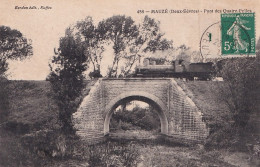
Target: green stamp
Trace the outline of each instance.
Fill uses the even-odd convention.
[[[222,55],[244,55],[255,54],[255,14],[253,13],[234,13],[230,14],[221,14],[221,47]]]

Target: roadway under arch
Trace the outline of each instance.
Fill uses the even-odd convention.
[[[110,134],[109,133],[109,128],[110,120],[114,111],[116,108],[116,107],[125,102],[128,101],[136,100],[145,102],[153,106],[156,110],[160,119],[161,127],[161,133],[167,135],[168,135],[168,121],[165,113],[167,112],[167,108],[166,108],[164,103],[157,97],[154,95],[150,94],[146,92],[140,91],[134,91],[130,92],[126,92],[121,94],[109,102],[107,106],[106,104],[105,111],[104,131],[104,135]]]

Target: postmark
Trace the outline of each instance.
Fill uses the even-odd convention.
[[[217,58],[238,57],[247,56],[255,53],[255,30],[254,13],[241,13],[237,14],[221,14],[221,21],[209,25],[203,33],[201,37],[200,44],[200,52],[203,59]],[[243,20],[239,18],[242,16]]]
[[[200,50],[201,56],[203,59],[204,60],[212,58],[221,58],[221,26],[220,22],[217,22],[212,24],[208,27],[206,29],[203,33],[200,40]]]
[[[221,52],[223,56],[226,55],[234,55],[255,54],[255,17],[254,13],[233,13],[231,14],[221,14]]]

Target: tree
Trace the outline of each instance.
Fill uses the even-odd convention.
[[[31,41],[24,37],[20,31],[11,29],[10,27],[4,26],[0,26],[0,117],[1,117],[0,121],[4,120],[4,118],[8,115],[9,111],[8,112],[9,106],[9,91],[8,87],[9,83],[6,74],[5,74],[8,69],[8,60],[22,60],[26,58],[31,56],[33,52],[32,51]]]
[[[91,17],[87,16],[85,20],[79,21],[73,26],[70,28],[73,32],[73,36],[81,41],[79,42],[85,49],[85,54],[88,58],[88,62],[93,68],[93,72],[90,72],[90,76],[101,76],[100,74],[96,75],[100,70],[102,60],[104,56],[104,52],[107,50],[112,49],[114,54],[111,57],[112,65],[108,67],[108,72],[107,77],[113,77],[124,76],[128,75],[136,64],[136,62],[148,52],[152,52],[153,53],[158,50],[164,50],[172,48],[172,41],[168,41],[167,39],[163,38],[164,34],[160,30],[160,23],[157,21],[146,16],[141,24],[136,24],[132,18],[123,15],[117,15],[101,21],[95,26]]]
[[[220,74],[223,78],[225,82],[227,87],[222,89],[221,94],[222,92],[222,100],[224,100],[233,116],[234,124],[235,127],[244,128],[247,124],[249,119],[250,113],[254,112],[257,103],[256,99],[257,95],[256,93],[259,88],[259,65],[260,65],[259,61],[255,58],[245,57],[247,58],[235,58],[224,61]]]
[[[53,90],[55,94],[54,98],[58,105],[59,109],[59,118],[62,124],[62,130],[65,132],[73,132],[72,124],[71,119],[72,113],[76,111],[79,102],[77,100],[81,94],[81,92],[84,87],[84,83],[83,81],[84,77],[83,73],[87,68],[87,62],[88,58],[85,54],[85,49],[83,45],[81,45],[80,40],[73,37],[71,29],[67,29],[65,36],[60,39],[60,45],[56,54],[52,59],[52,64],[49,64],[51,71],[47,79],[50,81]]]
[[[90,62],[94,68],[94,71],[100,69],[100,65],[103,58],[103,52],[106,50],[104,49],[112,47],[114,54],[111,58],[112,64],[109,68],[108,73],[108,77],[117,77],[120,75],[125,76],[129,74],[133,68],[135,63],[147,52],[154,52],[157,50],[164,50],[172,47],[172,41],[169,41],[162,37],[165,35],[160,32],[159,24],[160,23],[146,16],[141,24],[137,25],[131,17],[117,15],[101,21],[99,22],[97,27],[93,25],[92,17],[87,17],[85,20],[77,22],[76,26],[73,27],[78,31],[74,34],[79,37],[88,49],[86,50],[90,58]],[[123,65],[120,73],[119,64],[120,60]]]
[[[162,51],[172,49],[172,41],[170,41],[165,38],[163,38],[164,34],[160,31],[160,22],[157,21],[147,16],[145,16],[143,21],[138,27],[138,35],[135,39],[131,45],[129,45],[129,55],[126,55],[125,58],[127,60],[126,63],[123,73],[124,76],[128,75],[132,69],[134,64],[139,60],[140,60],[140,58],[145,56],[145,54],[149,52],[154,54],[157,51]],[[159,56],[158,55],[154,57],[155,59]],[[161,59],[160,56],[159,59]]]
[[[135,24],[131,17],[129,17],[117,15],[109,18],[100,22],[98,26],[98,30],[102,37],[103,35],[104,39],[106,39],[108,43],[112,42],[112,47],[114,52],[114,56],[112,65],[110,71],[109,69],[108,77],[116,77],[118,72],[118,65],[120,60],[124,55],[126,52],[126,48],[128,44],[132,43],[134,39],[138,36],[138,28]]]
[[[77,31],[76,32],[75,34],[78,39],[81,39],[81,43],[85,48],[85,54],[89,57],[89,61],[92,65],[94,69],[94,72],[97,71],[101,72],[100,71],[100,66],[103,56],[104,48],[103,44],[104,44],[102,36],[99,33],[93,23],[92,17],[88,16],[84,21],[78,21],[75,27]]]
[[[22,60],[26,58],[31,56],[33,53],[31,43],[31,41],[24,37],[22,33],[19,31],[6,26],[0,26],[0,75],[3,75],[6,71],[8,68],[8,64],[7,60]]]

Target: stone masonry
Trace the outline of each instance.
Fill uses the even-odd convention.
[[[77,129],[77,133],[81,138],[89,143],[95,143],[102,140],[105,135],[109,134],[109,123],[114,109],[125,100],[141,100],[157,107],[159,117],[161,124],[161,133],[168,138],[177,139],[180,141],[188,141],[203,142],[207,137],[209,133],[209,130],[206,126],[205,122],[203,122],[203,115],[195,104],[184,92],[174,79],[162,78],[132,78],[128,79],[100,79],[94,84],[89,93],[83,100],[77,112],[73,114],[74,127]]]

